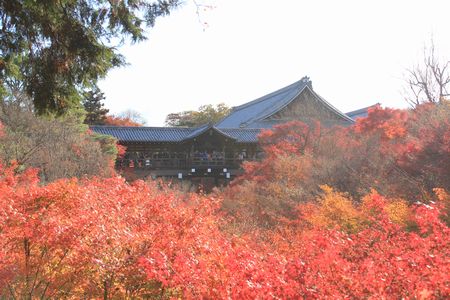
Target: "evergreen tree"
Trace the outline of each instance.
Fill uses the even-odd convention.
[[[104,125],[107,115],[109,111],[108,109],[104,108],[104,104],[102,102],[105,98],[103,93],[97,88],[94,89],[83,94],[84,98],[83,101],[83,105],[86,112],[86,117],[84,123],[90,125]]]
[[[153,26],[157,17],[169,14],[170,10],[178,5],[179,0],[160,0],[156,1],[146,0],[132,1],[106,0],[61,0],[57,1],[41,0],[37,1],[19,0],[0,0],[0,97],[7,95],[7,82],[13,78],[23,81],[23,88],[32,99],[37,113],[42,114],[56,113],[58,115],[64,114],[73,107],[80,107],[81,91],[92,88],[100,78],[104,78],[110,69],[124,64],[124,58],[116,50],[127,38],[136,43],[145,39],[145,27]]]

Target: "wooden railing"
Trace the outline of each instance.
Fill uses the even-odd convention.
[[[124,159],[117,162],[117,166],[120,168],[127,167],[147,169],[177,169],[196,168],[221,167],[234,168],[238,168],[242,162],[242,160],[233,158],[213,159],[191,158],[186,159],[180,158],[153,158],[151,159]]]

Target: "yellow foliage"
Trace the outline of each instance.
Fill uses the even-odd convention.
[[[433,190],[438,200],[442,206],[443,208],[443,215],[440,217],[448,224],[446,225],[450,226],[450,194],[445,190],[441,188],[435,188]]]
[[[444,202],[442,203],[446,204],[450,202],[450,194],[444,189],[440,188],[437,188],[433,189],[439,201]]]
[[[349,232],[357,232],[362,225],[363,221],[359,212],[353,205],[351,199],[346,194],[334,191],[331,187],[325,185],[321,186],[323,193],[318,199],[319,204],[313,208],[311,212],[305,216],[307,221],[314,225],[323,227],[332,228],[337,226]]]
[[[390,221],[404,227],[407,227],[411,225],[412,213],[411,207],[409,206],[408,202],[403,199],[399,198],[385,198],[376,192],[378,191],[372,189],[370,193],[363,197],[362,201],[362,205],[360,207],[360,211],[364,218],[368,221],[373,218],[377,219],[379,216],[379,214],[386,214]],[[373,206],[373,201],[377,201],[377,199],[383,203]]]
[[[411,212],[409,207],[406,201],[401,199],[397,199],[399,200],[394,200],[386,205],[386,208],[385,208],[389,218],[392,222],[396,223],[402,226],[407,226],[410,220],[411,216]]]

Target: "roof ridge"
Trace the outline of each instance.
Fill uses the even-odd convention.
[[[344,113],[342,112],[334,106],[327,101],[317,93],[311,89],[311,92],[315,94],[322,102],[332,110],[345,119],[350,122],[354,123],[355,121]]]
[[[235,138],[224,132],[219,128],[213,125],[209,124],[206,124],[199,127],[198,127],[193,131],[183,138],[183,140],[188,140],[199,136],[211,129],[212,129],[219,133],[231,139],[236,140]]]
[[[137,129],[141,130],[146,129],[155,129],[162,130],[160,129],[167,130],[195,130],[199,128],[200,127],[168,127],[160,126],[162,127],[154,126],[124,126],[106,125],[89,125],[90,128],[93,127],[107,128],[122,129]]]
[[[231,112],[232,113],[236,111],[240,110],[249,106],[263,101],[276,95],[286,91],[294,87],[294,86],[307,83],[308,78],[309,77],[305,76],[304,77],[297,81],[284,87],[265,95],[258,98],[249,102],[242,104],[233,108]]]
[[[200,126],[199,127],[191,128],[192,130],[187,136],[182,139],[184,140],[198,136],[202,134],[212,127],[211,125],[207,123]]]
[[[248,127],[241,128],[234,128],[231,127],[227,128],[217,128],[222,131],[225,130],[232,130],[247,131],[253,131],[260,130],[260,128],[246,128]]]
[[[291,103],[301,94],[302,94],[306,87],[307,88],[311,90],[311,92],[313,92],[312,88],[307,84],[305,84],[288,102],[281,104],[283,105],[278,105],[278,107],[276,111],[273,111],[270,113],[263,114],[262,116],[247,120],[245,123],[249,124],[249,123],[257,121],[262,121],[267,118],[271,116],[277,112],[283,109],[289,105]],[[262,112],[269,110],[269,108],[267,108]]]

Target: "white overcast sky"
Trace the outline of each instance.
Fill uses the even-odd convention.
[[[167,17],[157,20],[156,26],[149,30],[149,38],[146,42],[122,47],[121,51],[131,65],[113,71],[99,84],[106,96],[105,105],[113,114],[129,109],[139,111],[146,120],[148,126],[163,126],[166,114],[186,110],[194,110],[203,104],[215,104],[223,102],[230,106],[240,105],[294,82],[306,75],[311,78],[314,90],[339,109],[345,112],[367,106],[379,102],[388,107],[406,107],[403,97],[405,70],[421,61],[424,46],[430,43],[432,36],[436,48],[443,59],[450,59],[450,0],[405,1],[401,0],[354,1],[346,0],[333,1],[317,0],[203,0],[203,4],[213,4],[215,8],[200,11],[200,21],[192,0],[186,0],[185,4]],[[205,27],[201,22],[209,23]]]

